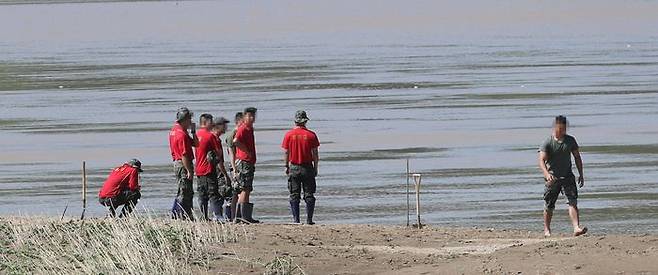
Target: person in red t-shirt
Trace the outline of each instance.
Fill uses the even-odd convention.
[[[315,177],[317,176],[319,159],[318,148],[320,144],[316,134],[305,127],[309,119],[305,111],[301,110],[296,112],[295,117],[295,122],[296,126],[285,134],[282,145],[284,151],[285,173],[289,177],[288,182],[288,187],[290,194],[290,207],[294,223],[300,223],[300,202],[302,189],[304,193],[304,200],[306,204],[307,220],[307,224],[312,225],[315,203],[316,182]]]
[[[198,146],[198,139],[196,135],[195,125],[192,121],[193,114],[187,108],[183,107],[178,110],[175,124],[169,133],[169,140],[172,159],[174,163],[174,169],[178,188],[177,195],[172,208],[172,217],[176,219],[180,218],[193,220],[193,215],[192,211],[193,205],[193,183],[194,171],[193,162],[194,156],[192,147]],[[192,136],[191,138],[187,131],[190,128]]]
[[[236,132],[233,143],[236,148],[235,158],[237,159],[235,165],[234,176],[237,180],[234,186],[239,194],[238,202],[241,215],[241,220],[250,223],[258,223],[259,221],[252,218],[253,206],[249,201],[250,194],[253,190],[253,184],[256,159],[256,152],[253,125],[255,121],[257,109],[253,107],[249,107],[244,110],[242,123]]]
[[[141,196],[139,181],[139,173],[142,172],[140,160],[133,159],[112,170],[108,178],[104,183],[99,192],[99,202],[101,205],[109,207],[111,217],[115,217],[115,212],[118,207],[123,205],[120,217],[128,216],[133,210]]]
[[[222,153],[221,146],[218,146],[218,139],[211,131],[213,127],[213,116],[209,114],[201,114],[199,120],[200,128],[197,133],[199,143],[195,151],[195,170],[197,177],[197,191],[199,206],[204,220],[212,220],[219,221],[223,215],[221,210],[222,200],[218,192],[218,180],[216,168],[217,164]],[[209,216],[209,209],[212,216]]]

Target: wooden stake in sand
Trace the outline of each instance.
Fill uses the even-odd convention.
[[[410,198],[409,194],[410,188],[410,176],[409,159],[407,159],[406,164],[406,191],[407,209],[407,213],[406,226],[408,227],[410,224]]]
[[[417,224],[417,228],[422,228],[421,220],[420,215],[420,191],[422,176],[421,174],[415,173],[413,176],[415,184],[416,198],[416,204]]]
[[[82,163],[82,207],[83,207],[81,216],[81,220],[83,220],[85,215],[87,200],[86,202],[87,186],[86,166],[86,164],[84,160]]]

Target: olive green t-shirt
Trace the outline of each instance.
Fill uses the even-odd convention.
[[[572,152],[580,147],[579,146],[575,138],[569,135],[565,135],[562,141],[557,141],[551,136],[545,140],[538,151],[547,153],[548,157],[546,163],[549,173],[557,177],[569,177],[573,176],[571,156]]]
[[[230,149],[234,148],[233,140],[234,140],[237,129],[233,129],[225,135],[225,141],[227,145],[227,148]]]

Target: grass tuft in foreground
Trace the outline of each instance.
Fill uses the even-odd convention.
[[[104,274],[192,274],[209,270],[209,263],[216,258],[216,246],[229,242],[236,242],[246,234],[242,228],[232,225],[203,223],[135,217],[128,219],[106,219],[61,221],[57,219],[36,217],[17,217],[15,218],[0,218],[0,273],[19,274],[44,274],[71,273]]]
[[[275,256],[270,262],[265,265],[265,270],[264,275],[290,275],[305,274],[301,267],[294,263],[293,259],[288,256]]]

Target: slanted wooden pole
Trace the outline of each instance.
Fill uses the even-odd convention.
[[[420,191],[422,176],[421,174],[413,174],[414,182],[415,182],[416,200],[416,206],[417,224],[417,228],[422,228],[420,213]]]
[[[85,214],[87,202],[86,198],[87,190],[87,184],[86,167],[86,163],[84,160],[82,163],[82,207],[83,207],[81,216],[81,220],[83,220]]]

